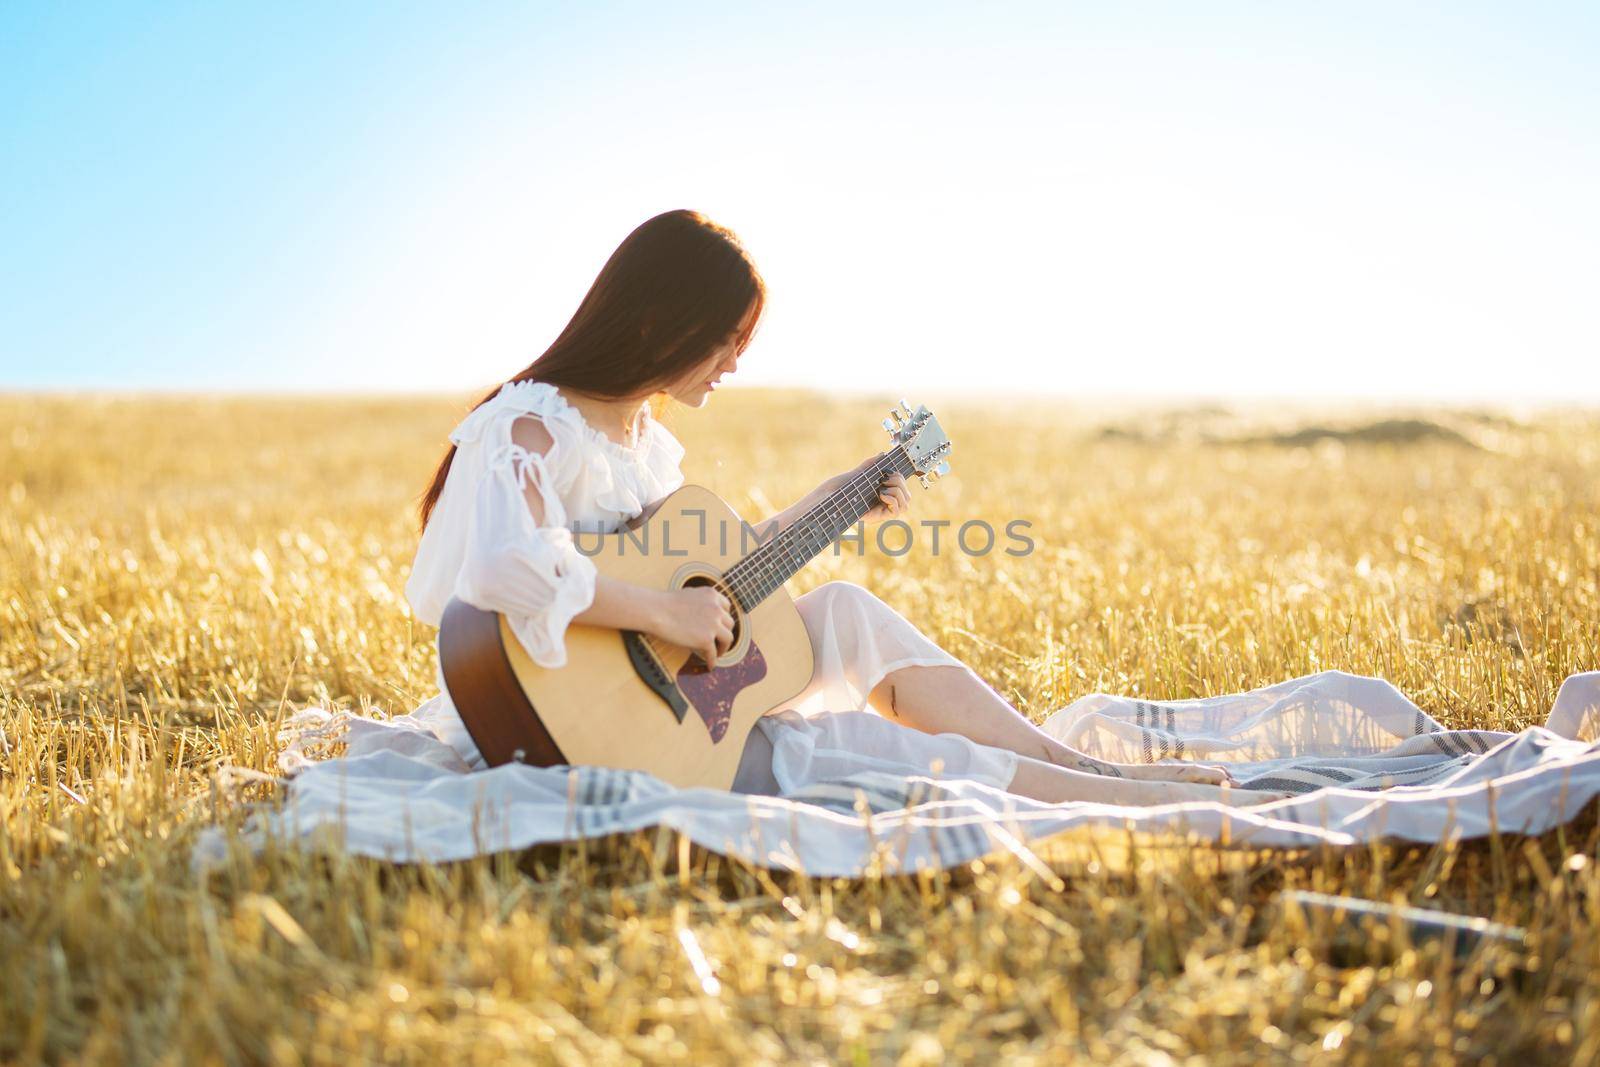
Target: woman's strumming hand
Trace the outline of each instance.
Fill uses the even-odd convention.
[[[697,653],[709,666],[718,655],[732,645],[734,633],[734,621],[731,604],[724,594],[711,586],[691,586],[662,592],[655,623],[650,630],[653,635]]]

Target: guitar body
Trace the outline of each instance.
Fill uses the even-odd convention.
[[[727,788],[733,781],[748,736],[758,719],[801,691],[812,678],[813,661],[809,635],[789,595],[780,587],[746,611],[735,602],[735,642],[710,668],[686,650],[636,633],[574,623],[565,632],[567,665],[553,670],[536,665],[524,651],[504,617],[452,599],[442,620],[439,641],[441,666],[451,699],[488,763],[600,765],[646,771],[675,786]],[[602,575],[647,587],[670,590],[697,583],[722,586],[722,576],[756,543],[736,513],[716,495],[696,485],[674,491],[633,528],[613,534],[578,533],[575,542]]]

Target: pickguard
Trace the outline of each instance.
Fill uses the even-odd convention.
[[[720,667],[708,667],[699,656],[691,656],[680,669],[676,679],[679,690],[705,723],[713,743],[719,743],[726,734],[730,723],[733,703],[740,692],[764,678],[767,673],[767,663],[758,646],[752,641],[746,655],[736,663]]]

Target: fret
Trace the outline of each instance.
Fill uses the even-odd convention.
[[[914,466],[903,446],[897,445],[879,457],[877,462],[813,507],[788,527],[750,553],[726,572],[725,581],[742,608],[748,612],[853,525],[875,505],[884,474],[893,471],[908,475],[915,473]]]

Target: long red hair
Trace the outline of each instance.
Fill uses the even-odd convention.
[[[507,382],[539,381],[608,399],[632,397],[659,388],[711,357],[734,334],[740,351],[748,344],[764,308],[765,284],[735,235],[696,212],[676,209],[650,218],[628,235],[607,260],[571,320],[545,352]],[[451,444],[419,502],[420,523],[424,528],[446,481],[456,450]],[[496,396],[504,382],[475,402],[474,409]]]

